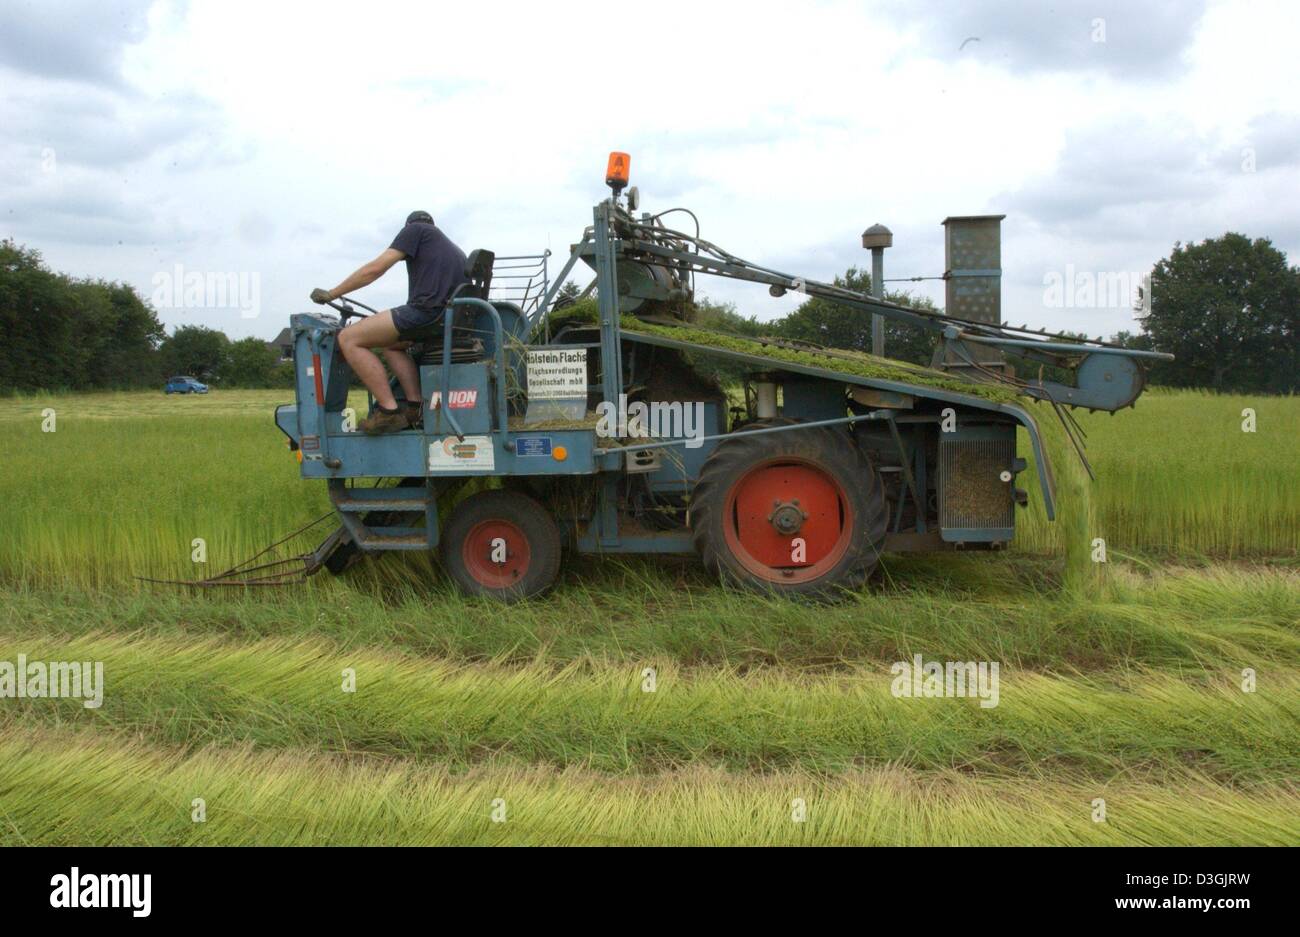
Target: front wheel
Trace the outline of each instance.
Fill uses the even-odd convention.
[[[518,491],[490,490],[471,495],[457,505],[441,533],[440,552],[444,568],[465,593],[509,602],[538,595],[550,588],[558,575],[561,553],[561,540],[558,528],[550,513],[532,498]]]
[[[721,442],[703,466],[691,499],[690,520],[694,543],[705,564],[727,580],[761,591],[822,596],[861,586],[876,567],[887,530],[887,509],[882,482],[877,472],[845,432],[830,428],[810,428],[739,437]]]

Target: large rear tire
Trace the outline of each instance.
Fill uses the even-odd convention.
[[[498,489],[480,492],[461,501],[453,511],[441,534],[440,551],[444,567],[464,593],[510,602],[539,595],[554,583],[560,567],[561,537],[552,515],[535,500],[522,492]]]
[[[850,437],[841,430],[825,427],[746,436],[723,441],[706,461],[691,498],[690,519],[694,544],[705,564],[725,580],[759,591],[828,597],[840,591],[860,588],[876,567],[887,531],[887,507],[881,478]]]

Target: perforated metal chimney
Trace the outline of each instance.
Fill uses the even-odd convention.
[[[941,223],[945,226],[945,246],[946,314],[955,317],[992,323],[1001,325],[1000,254],[1000,223],[1007,216],[999,215],[950,216]]]

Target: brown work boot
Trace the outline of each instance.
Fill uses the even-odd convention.
[[[420,401],[408,401],[404,401],[404,411],[409,426],[416,429],[422,425],[422,406]]]
[[[368,435],[375,435],[396,432],[407,429],[409,425],[406,414],[402,408],[388,410],[377,404],[373,413],[359,423],[359,428]]]

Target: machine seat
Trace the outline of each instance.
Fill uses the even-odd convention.
[[[484,342],[477,336],[464,330],[456,329],[453,334],[451,359],[453,363],[464,363],[482,360],[486,357]],[[443,356],[443,337],[440,329],[436,335],[421,341],[410,349],[410,353],[419,365],[441,365]]]
[[[468,297],[488,300],[495,257],[494,252],[486,249],[475,249],[468,254],[464,270],[466,281],[457,287],[451,296],[451,300]],[[424,327],[407,335],[418,345],[410,350],[412,354],[420,364],[437,364],[441,362],[444,328],[443,316],[439,315],[435,321]],[[457,363],[482,359],[484,355],[483,343],[474,330],[453,325],[452,361]]]

